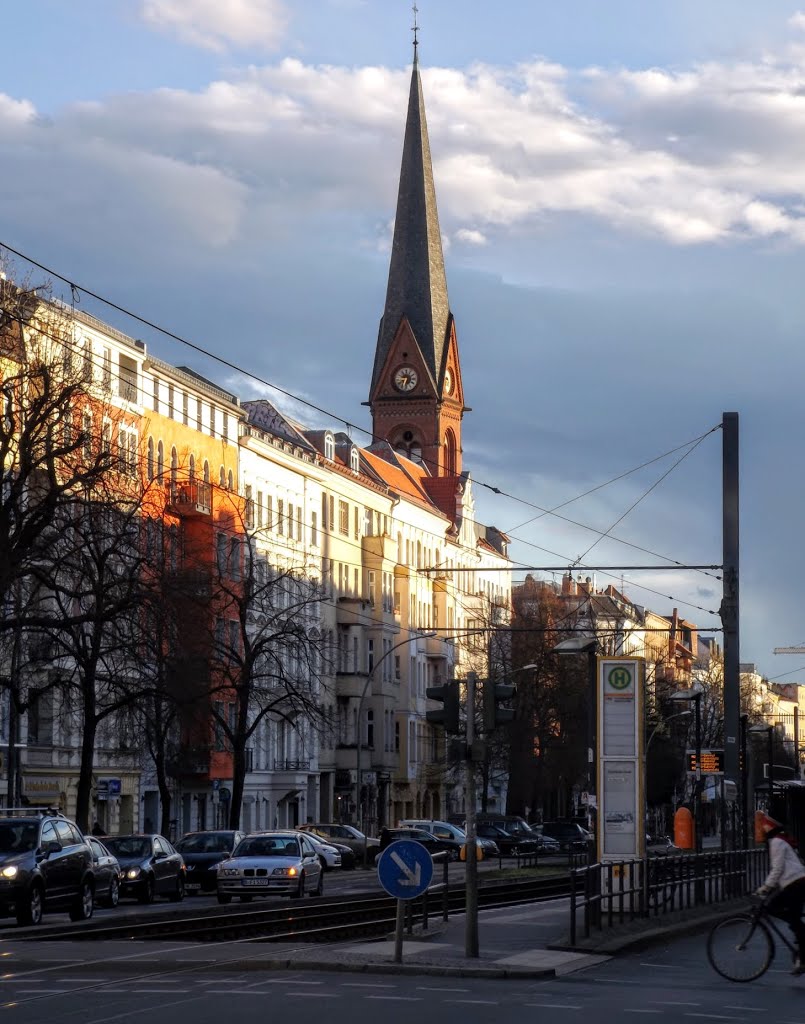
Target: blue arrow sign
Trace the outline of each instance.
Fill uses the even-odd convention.
[[[403,900],[414,899],[423,893],[429,886],[433,875],[433,862],[427,849],[420,843],[414,840],[399,840],[392,843],[382,852],[377,862],[378,879],[384,890],[391,896]]]

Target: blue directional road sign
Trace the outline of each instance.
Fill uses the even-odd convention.
[[[429,886],[433,876],[433,862],[429,853],[421,843],[413,840],[399,840],[392,843],[382,852],[377,862],[377,871],[380,884],[390,896],[403,900],[414,899],[423,893]]]

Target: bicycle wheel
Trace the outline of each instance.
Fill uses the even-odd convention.
[[[747,914],[729,918],[716,925],[710,932],[707,943],[708,960],[715,971],[728,980],[736,982],[747,982],[757,979],[768,969],[774,954],[774,945],[772,937],[764,924],[751,915]]]

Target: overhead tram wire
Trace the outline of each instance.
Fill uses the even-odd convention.
[[[711,610],[695,604],[684,599],[675,597],[672,595],[667,595],[641,584],[631,581],[630,580],[631,585],[648,593],[651,593],[661,597],[666,600],[669,600],[681,605],[685,605],[693,608],[696,610],[707,612],[711,614],[716,614]],[[563,560],[566,566],[567,565],[571,564],[573,560],[565,557],[557,553],[521,538],[518,538],[518,542],[553,555]],[[62,337],[57,337],[38,327],[39,332],[49,339],[62,345],[66,345],[67,343],[66,339]],[[526,567],[521,564],[519,565],[513,565],[505,567],[505,571],[518,571],[522,568],[524,572]],[[74,342],[69,345],[69,346],[74,353],[83,354],[83,349]],[[524,499],[517,498],[513,496],[509,496],[513,500],[535,507],[532,503]],[[440,542],[444,539],[435,534],[431,531],[422,531]],[[600,532],[591,527],[587,527],[582,524],[574,524],[583,528],[591,530],[591,532]],[[222,441],[226,440],[221,432],[216,431],[212,436],[218,436]],[[703,438],[707,436],[715,430],[720,428],[717,427],[700,436]],[[452,591],[456,594],[461,594],[463,592],[454,587]],[[93,365],[98,366],[99,364],[93,355],[92,358]],[[618,541],[632,547],[631,542],[622,541]],[[556,568],[552,567],[545,571],[560,571]],[[345,563],[354,567],[359,563]],[[488,484],[481,483],[481,486],[490,487]],[[418,574],[422,572],[418,567],[416,570]],[[12,311],[3,309],[4,312],[11,313]],[[679,567],[679,563],[675,566],[671,566],[671,568]],[[667,556],[657,555],[657,557],[665,557]],[[132,316],[136,318],[136,314],[131,314]],[[580,568],[587,568],[583,566],[577,566]],[[41,268],[48,272],[47,268]],[[572,523],[572,520],[566,520]],[[561,570],[564,571],[564,565]],[[558,517],[562,519],[566,517]],[[650,551],[647,553],[655,553]],[[101,299],[100,301],[106,301]],[[691,444],[696,442],[690,442]],[[487,571],[485,568],[483,571]],[[477,569],[473,571],[478,571]]]
[[[161,334],[222,365],[338,422],[343,422],[347,428],[368,435],[372,440],[388,441],[384,438],[379,438],[370,431],[311,402],[296,395],[217,355],[198,345],[83,286],[75,284],[72,280],[32,258],[4,242],[0,241],[0,246],[16,256],[69,286],[74,305],[76,295],[82,293]],[[533,508],[540,508],[533,503],[504,491],[494,485],[475,479],[476,484],[489,490],[498,495]],[[601,535],[601,531],[561,516],[556,518]],[[696,444],[720,428],[719,424],[689,444]],[[617,537],[609,537],[613,541],[631,546],[636,546]],[[645,549],[641,549],[660,558],[670,560],[667,556]],[[549,510],[539,509],[543,514],[556,515]],[[517,538],[518,542],[529,544],[521,538]]]

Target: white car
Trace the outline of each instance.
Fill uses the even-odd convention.
[[[246,903],[256,896],[287,895],[293,898],[300,898],[307,894],[320,897],[323,893],[323,872],[319,856],[307,834],[293,831],[270,831],[250,834],[240,841],[230,858],[219,863],[217,870],[217,897],[220,904],[229,904],[235,895]]]
[[[319,837],[311,833],[306,833],[308,839],[309,839],[317,853],[323,870],[329,870],[340,868],[342,864],[342,860],[340,852],[334,847],[328,844]]]

